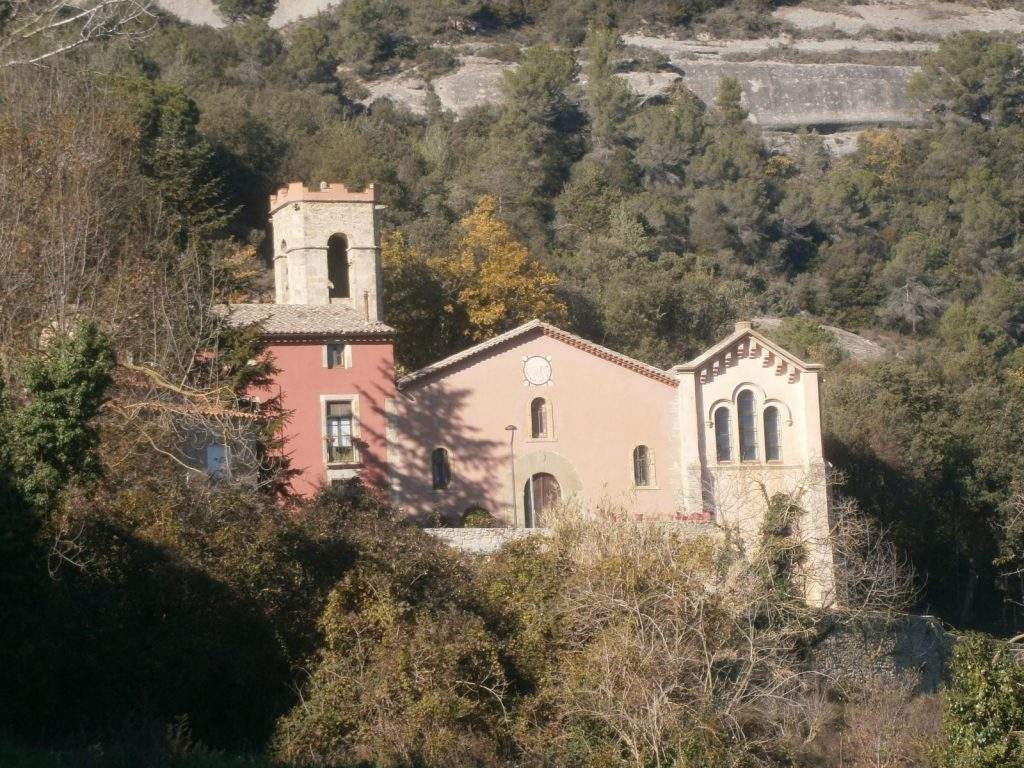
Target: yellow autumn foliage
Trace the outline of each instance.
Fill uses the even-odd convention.
[[[464,311],[468,323],[467,334],[472,341],[482,340],[529,320],[538,318],[557,323],[564,320],[567,307],[555,296],[558,278],[530,256],[526,247],[516,239],[506,224],[496,216],[497,200],[491,196],[484,196],[460,222],[461,233],[453,253],[433,260],[433,266],[443,274],[457,302],[446,307],[446,312]]]

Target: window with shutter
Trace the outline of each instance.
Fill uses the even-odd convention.
[[[352,403],[348,401],[332,401],[325,404],[328,463],[351,463],[355,461],[355,449],[353,441],[353,420]]]
[[[337,368],[342,368],[346,367],[346,358],[345,360],[346,350],[345,345],[341,343],[328,343],[326,346],[326,367],[330,369]]]

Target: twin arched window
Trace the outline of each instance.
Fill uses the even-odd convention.
[[[750,390],[744,390],[739,393],[736,403],[738,427],[740,462],[758,461],[759,446],[757,408],[754,393]],[[766,461],[780,461],[782,457],[780,412],[776,406],[772,405],[765,408],[761,417],[764,433],[764,452]],[[727,462],[732,460],[732,443],[731,414],[729,408],[723,405],[715,410],[713,416],[717,462]]]
[[[653,453],[646,445],[637,445],[633,451],[633,475],[635,487],[652,487],[655,483],[655,471]]]
[[[443,490],[449,487],[451,480],[451,470],[448,452],[445,448],[440,447],[433,450],[431,457],[432,485],[434,490]]]
[[[550,431],[550,418],[549,409],[547,401],[543,398],[538,397],[532,400],[530,407],[531,427],[531,438],[547,438],[551,436]]]

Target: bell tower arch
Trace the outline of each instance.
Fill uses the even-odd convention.
[[[331,305],[348,306],[366,320],[378,321],[381,314],[381,273],[377,213],[383,207],[377,205],[374,186],[370,185],[361,191],[351,191],[344,184],[321,182],[318,188],[310,189],[301,182],[292,182],[270,197],[270,220],[273,232],[275,287],[275,303],[280,304]]]

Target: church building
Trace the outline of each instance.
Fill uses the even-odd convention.
[[[285,448],[297,473],[293,490],[306,495],[333,481],[357,476],[381,488],[399,508],[418,519],[457,526],[467,512],[486,510],[504,527],[542,527],[546,509],[569,503],[584,512],[601,508],[647,521],[694,523],[737,530],[747,541],[756,535],[769,498],[777,492],[793,495],[806,512],[801,522],[807,539],[822,543],[812,554],[818,574],[830,573],[828,498],[825,490],[818,382],[820,366],[803,362],[745,323],[698,357],[664,370],[625,356],[537,319],[395,380],[392,330],[383,321],[377,202],[374,187],[352,192],[341,184],[322,184],[313,190],[294,182],[270,197],[276,303],[230,305],[229,316],[234,323],[262,322],[266,341],[280,371],[274,382],[291,417],[285,428]],[[831,578],[820,574],[810,591],[824,601]]]

